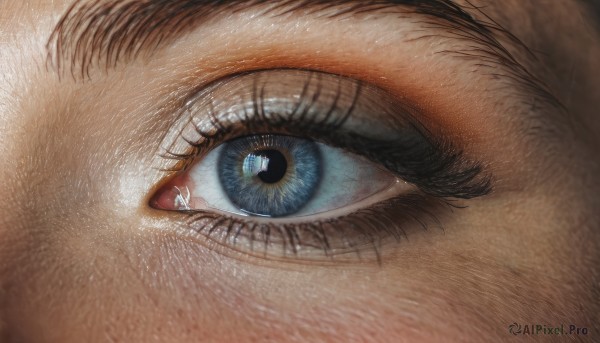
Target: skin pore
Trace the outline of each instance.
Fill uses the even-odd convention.
[[[351,5],[340,2],[328,7],[296,7],[298,1],[283,1],[275,11],[269,4],[221,8],[136,56],[124,54],[117,64],[108,62],[98,36],[52,36],[73,1],[0,1],[0,187],[0,342],[171,342],[190,341],[215,342],[365,342],[505,341],[514,337],[507,329],[511,323],[585,326],[589,334],[570,338],[593,341],[600,335],[600,271],[599,166],[600,122],[597,111],[600,102],[600,23],[584,1],[457,1],[459,8],[484,26],[468,31],[451,19],[420,12],[409,0],[384,11],[372,9],[342,14]],[[187,225],[183,213],[157,210],[150,205],[152,197],[173,178],[176,161],[164,157],[164,146],[173,143],[179,153],[187,148],[177,136],[183,104],[207,85],[239,73],[274,69],[301,69],[340,75],[380,88],[409,108],[428,131],[453,143],[470,160],[478,162],[491,180],[492,192],[470,199],[450,199],[456,207],[435,212],[440,225],[407,227],[406,237],[381,245],[376,255],[366,248],[361,259],[280,257],[274,249],[266,255],[217,241]],[[78,5],[110,2],[83,0]],[[561,342],[565,337],[544,336]]]

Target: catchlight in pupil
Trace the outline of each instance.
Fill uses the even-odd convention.
[[[270,150],[261,150],[250,154],[245,158],[243,166],[244,174],[250,176],[256,176],[261,180],[266,183],[272,184],[281,181],[285,176],[287,169],[287,161],[285,156],[279,150],[268,149]]]

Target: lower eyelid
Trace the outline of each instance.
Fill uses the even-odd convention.
[[[284,224],[275,222],[269,222],[254,218],[250,220],[202,211],[184,214],[187,218],[184,225],[192,236],[202,240],[208,239],[221,245],[224,253],[233,252],[247,254],[262,258],[279,259],[292,262],[301,261],[312,261],[320,263],[329,260],[336,262],[373,261],[382,262],[387,248],[406,240],[408,236],[419,231],[434,229],[443,230],[440,218],[451,213],[453,206],[441,199],[428,197],[418,193],[413,193],[386,200],[339,218],[309,223]]]

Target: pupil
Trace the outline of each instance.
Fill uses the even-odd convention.
[[[261,150],[254,153],[255,156],[262,161],[262,167],[257,175],[260,179],[262,181],[270,184],[278,182],[285,176],[287,169],[287,161],[284,155],[280,151],[274,150]]]

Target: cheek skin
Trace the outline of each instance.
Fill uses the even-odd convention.
[[[556,289],[544,287],[544,278],[531,271],[508,269],[493,258],[466,257],[461,246],[455,247],[456,252],[443,252],[449,247],[440,247],[439,252],[424,256],[405,254],[402,264],[384,264],[381,268],[361,267],[330,269],[311,266],[276,269],[227,258],[195,243],[166,235],[148,233],[143,237],[132,236],[124,226],[123,231],[106,228],[110,234],[63,237],[54,243],[63,247],[41,256],[51,268],[18,275],[13,279],[22,286],[15,294],[10,324],[15,331],[26,323],[22,333],[30,341],[46,341],[39,334],[58,342],[78,342],[84,337],[118,337],[127,341],[146,341],[152,337],[160,337],[162,341],[202,340],[213,341],[263,341],[268,338],[277,341],[413,341],[432,342],[459,337],[505,337],[505,321],[551,320],[558,307],[541,305],[566,296]]]

